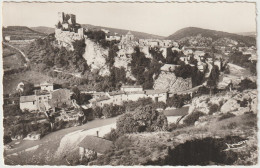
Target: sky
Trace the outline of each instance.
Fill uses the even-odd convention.
[[[3,2],[3,9],[2,22],[3,26],[26,26],[31,27],[42,26],[53,27],[57,22],[57,13],[59,12],[72,13],[76,15],[77,23],[84,24],[92,24],[92,25],[109,27],[144,32],[163,36],[167,36],[172,34],[178,30],[187,27],[197,27],[233,33],[244,32],[256,32],[256,10],[255,3],[238,2],[234,3],[169,3],[49,3],[32,3],[24,2],[20,3],[8,2]]]

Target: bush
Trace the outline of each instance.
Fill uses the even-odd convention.
[[[203,112],[197,111],[195,112],[194,112],[187,116],[183,121],[186,125],[194,125],[194,124],[199,118],[200,117],[205,115]]]
[[[146,107],[141,107],[135,110],[135,112],[131,113],[127,113],[122,116],[118,119],[116,124],[117,126],[118,133],[121,134],[131,133],[138,132],[152,132],[156,131],[167,130],[168,125],[167,118],[162,114],[155,110],[150,106],[144,106]]]
[[[256,82],[250,81],[252,80],[245,78],[247,79],[242,80],[239,84],[239,86],[238,90],[241,91],[248,89],[256,89],[257,87]]]
[[[104,135],[104,139],[105,139],[115,142],[119,137],[119,135],[116,129],[111,129],[111,131],[107,134]]]
[[[4,145],[6,145],[6,144],[11,142],[12,140],[10,136],[8,135],[4,135]]]
[[[228,118],[234,117],[236,116],[232,113],[227,112],[229,113],[223,114],[221,117],[220,116],[218,120],[220,121]]]
[[[216,104],[212,104],[211,106],[210,104],[209,111],[210,116],[211,115],[219,110],[219,106]]]

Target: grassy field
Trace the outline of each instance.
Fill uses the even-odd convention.
[[[3,46],[3,66],[4,70],[7,70],[20,68],[24,66],[25,62],[24,58],[23,57],[19,52],[14,49],[8,46],[4,45]]]

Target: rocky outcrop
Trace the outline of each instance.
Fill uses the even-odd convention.
[[[178,92],[187,90],[192,88],[192,85],[191,78],[184,79],[179,77],[176,77],[174,73],[172,72],[163,72],[163,70],[155,81],[154,83],[154,87],[153,87],[155,90],[160,89],[166,89],[170,91],[171,92]]]
[[[101,76],[109,75],[110,73],[108,66],[106,64],[106,58],[108,54],[108,50],[103,48],[98,44],[94,42],[89,39],[85,38],[85,42],[86,46],[84,55],[83,56],[86,61],[88,65],[89,66],[91,67],[91,71],[98,71]]]
[[[243,112],[249,112],[250,110],[254,112],[255,113],[257,113],[257,90],[255,89],[253,90],[245,90],[242,92],[234,91],[222,94],[220,94],[212,96],[206,95],[198,97],[197,97],[193,99],[189,109],[189,113],[195,112],[196,111],[200,111],[206,114],[210,113],[210,106],[213,104],[217,104],[219,107],[219,112],[224,113],[230,112],[236,115],[240,115],[245,113]],[[244,104],[246,105],[240,105],[242,104],[238,102],[242,102],[243,101],[248,102]]]

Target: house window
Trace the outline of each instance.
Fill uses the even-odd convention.
[[[33,101],[33,106],[35,103],[35,101]]]

